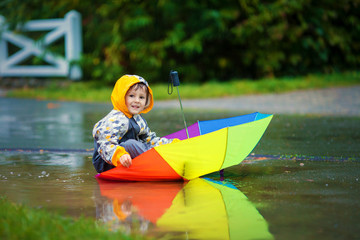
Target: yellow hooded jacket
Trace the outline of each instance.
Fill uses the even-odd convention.
[[[127,92],[130,88],[132,86],[137,83],[143,83],[147,86],[148,90],[148,97],[147,101],[148,101],[147,107],[140,113],[146,113],[150,111],[153,107],[154,102],[153,99],[153,95],[152,90],[145,79],[139,76],[135,75],[125,75],[118,79],[117,81],[111,95],[111,100],[115,110],[121,111],[122,112],[129,118],[133,117],[132,116],[129,112],[126,106],[125,101],[125,97]]]
[[[141,113],[148,113],[152,108],[154,103],[152,91],[145,79],[136,75],[125,75],[118,79],[111,94],[111,99],[114,109],[96,124],[93,129],[93,136],[95,140],[95,147],[93,161],[99,155],[106,163],[114,166],[118,165],[119,158],[123,155],[127,153],[124,148],[120,144],[122,140],[130,128],[130,120],[132,117],[140,128],[138,135],[143,137],[137,138],[137,140],[142,142],[146,145],[147,149],[163,144],[169,143],[173,141],[165,138],[160,138],[156,136],[155,132],[151,132],[144,118],[140,114],[132,115],[128,110],[125,103],[125,96],[130,87],[137,83],[144,83],[148,88],[148,93],[147,105]],[[99,169],[94,165],[98,172],[102,172],[103,168]]]

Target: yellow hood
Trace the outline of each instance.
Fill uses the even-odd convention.
[[[139,76],[135,75],[125,75],[118,79],[115,85],[111,95],[111,99],[114,109],[123,112],[127,117],[131,118],[133,116],[132,115],[128,110],[125,103],[125,97],[127,92],[131,86],[137,83],[144,83],[148,88],[148,93],[149,91],[148,98],[148,106],[140,113],[145,113],[149,112],[152,108],[154,103],[153,99],[153,95],[152,91],[150,87],[145,79]]]

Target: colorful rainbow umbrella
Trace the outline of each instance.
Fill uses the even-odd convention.
[[[136,226],[132,221],[140,221],[142,230],[145,234],[156,238],[165,234],[167,239],[220,239],[274,239],[269,231],[267,222],[242,192],[232,185],[208,179],[199,178],[186,182],[117,182],[99,180],[100,195],[95,198],[106,197],[109,201],[100,200],[98,219],[115,229],[127,224],[133,228],[129,232],[137,231]]]
[[[185,179],[189,180],[239,164],[247,157],[258,143],[274,115],[256,113],[229,118],[205,121],[200,121],[188,127],[188,130],[190,138],[187,138],[185,129],[167,136],[167,138],[180,138],[182,141],[175,143],[158,146],[142,154],[134,159],[132,165],[128,168],[120,166],[99,174],[96,177],[109,180],[130,181],[168,181]]]

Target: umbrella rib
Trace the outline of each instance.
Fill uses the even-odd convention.
[[[201,121],[197,120],[199,132],[199,135],[203,135],[202,134],[200,126],[200,122]]]
[[[225,159],[227,154],[228,148],[228,141],[229,135],[228,137],[229,133],[229,127],[226,127],[226,139],[225,150],[223,158],[222,163],[219,170],[221,170],[223,165],[224,165]]]

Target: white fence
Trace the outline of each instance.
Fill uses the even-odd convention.
[[[69,77],[70,79],[77,80],[82,78],[82,71],[80,67],[77,63],[80,59],[82,52],[82,37],[81,14],[73,10],[66,14],[63,19],[30,20],[23,25],[18,27],[17,32],[32,32],[49,31],[39,40],[34,40],[28,37],[8,30],[5,18],[0,15],[0,76],[7,77]],[[46,48],[61,38],[64,37],[65,57],[51,52]],[[48,64],[46,65],[20,65],[25,61],[31,57],[38,57]],[[8,47],[8,43],[12,44],[21,49],[10,55]]]

